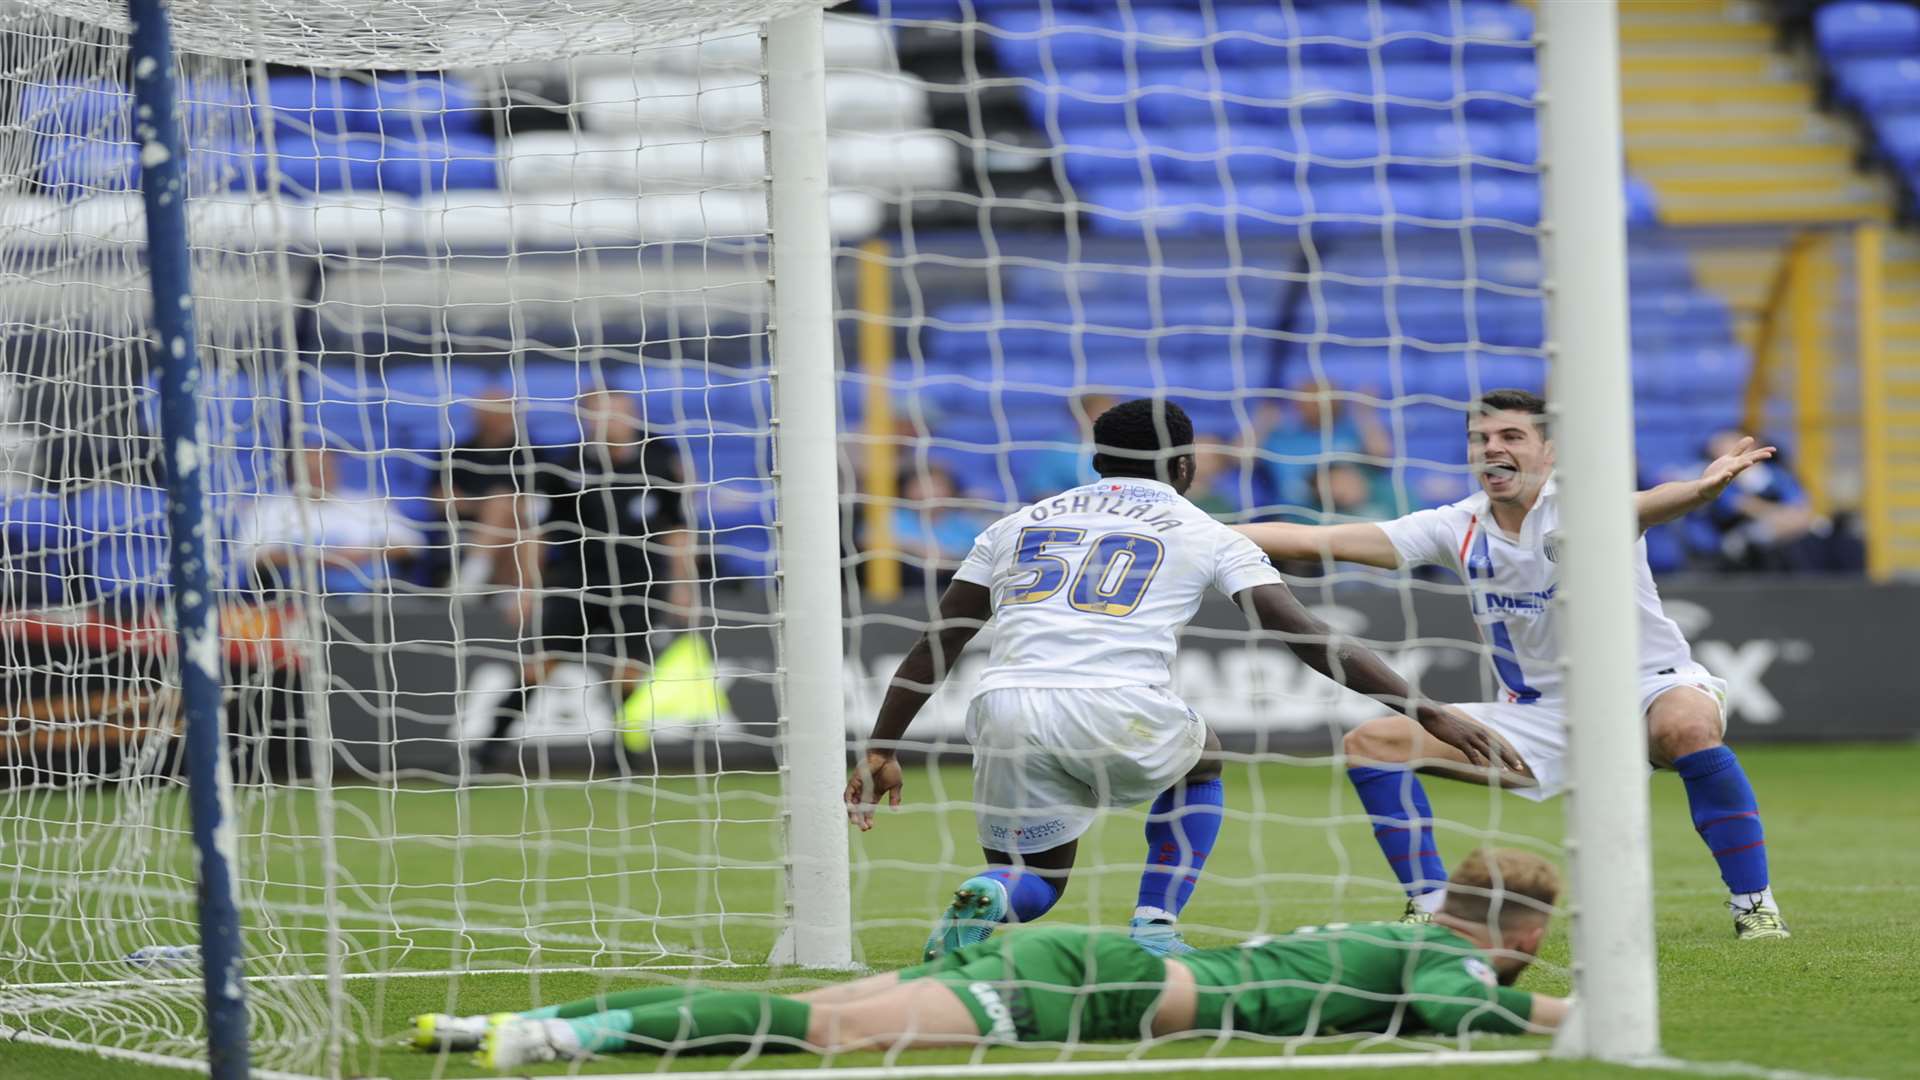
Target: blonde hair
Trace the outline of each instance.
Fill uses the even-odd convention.
[[[1465,921],[1510,930],[1527,923],[1547,920],[1560,892],[1560,880],[1555,866],[1539,855],[1515,849],[1487,848],[1475,850],[1455,868],[1449,879],[1442,912]]]

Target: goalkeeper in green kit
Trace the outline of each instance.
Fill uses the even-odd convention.
[[[478,1049],[480,1063],[497,1069],[618,1052],[841,1051],[1027,1042],[1131,1041],[1219,1033],[1283,1037],[1361,1033],[1545,1032],[1561,1025],[1568,1001],[1510,987],[1535,957],[1558,892],[1557,872],[1544,858],[1513,850],[1483,850],[1470,855],[1449,878],[1445,903],[1430,924],[1334,924],[1166,958],[1145,951],[1124,932],[1059,928],[1023,929],[954,951],[930,963],[790,996],[707,987],[655,987],[493,1017],[416,1016],[413,1041],[420,1049]]]

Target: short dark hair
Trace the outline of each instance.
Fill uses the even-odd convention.
[[[1544,436],[1547,432],[1547,401],[1539,395],[1525,389],[1513,388],[1502,388],[1486,392],[1479,398],[1476,409],[1469,415],[1469,423],[1473,418],[1497,412],[1510,411],[1525,413],[1535,418],[1534,423]]]
[[[1171,401],[1143,398],[1124,402],[1103,412],[1094,422],[1095,468],[1103,476],[1125,476],[1155,479],[1171,479],[1171,460],[1193,453],[1193,424],[1182,407]]]

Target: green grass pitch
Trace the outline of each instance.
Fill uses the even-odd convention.
[[[772,778],[737,775],[594,789],[341,789],[339,823],[348,972],[470,970],[462,976],[354,978],[348,1026],[366,1035],[393,1037],[415,1011],[499,1011],[688,972],[612,970],[528,977],[525,966],[704,964],[698,978],[793,988],[815,981],[761,968],[779,898],[779,877],[762,869],[778,839]],[[1920,746],[1752,747],[1741,752],[1762,798],[1778,895],[1796,935],[1791,941],[1741,945],[1733,940],[1714,866],[1691,829],[1680,784],[1669,773],[1654,777],[1655,873],[1664,1048],[1693,1062],[1739,1061],[1824,1075],[1892,1078],[1920,1075],[1920,958],[1910,908],[1920,884]],[[1347,785],[1322,763],[1238,764],[1229,771],[1230,819],[1186,918],[1195,941],[1227,941],[1225,932],[1395,916],[1399,904]],[[880,969],[911,962],[945,893],[976,863],[964,768],[909,771],[906,807],[853,841],[855,903],[864,961]],[[265,891],[275,930],[250,934],[254,970],[303,967],[320,948],[317,851],[297,836],[314,821],[310,793],[243,798],[250,829],[269,838],[243,846],[242,860],[276,883]],[[1112,814],[1082,843],[1082,866],[1052,919],[1124,924],[1140,866],[1139,814]],[[1563,807],[1430,781],[1437,813],[1453,824],[1441,837],[1443,853],[1455,858],[1484,837],[1552,845],[1563,833]],[[0,1045],[0,1079],[144,1080],[185,1074],[15,1043]],[[279,982],[252,991],[263,1057],[324,1029],[311,985]],[[463,1058],[416,1054],[358,1037],[345,1046],[350,1075],[415,1078],[480,1076]],[[192,940],[179,878],[99,900],[98,916],[144,917],[158,940]],[[75,842],[15,822],[5,829],[5,869],[73,863]],[[112,799],[36,795],[25,817],[42,822],[84,818],[102,846],[113,833]],[[7,929],[9,943],[48,942],[69,961],[88,947],[72,905]],[[1497,1075],[1574,1078],[1659,1075],[1587,1062],[1506,1066]],[[1184,1076],[1177,1059],[1205,1053],[1271,1054],[1275,1047],[1195,1041],[1156,1049],[1167,1077]],[[1564,992],[1567,942],[1557,931],[1525,986]],[[575,1067],[580,1073],[653,1071],[659,1059],[631,1054]],[[1482,1038],[1475,1048],[1539,1047],[1541,1039]],[[920,1052],[903,1063],[964,1062],[964,1052]],[[769,1056],[746,1067],[815,1065],[814,1058]],[[716,1069],[725,1059],[691,1058],[673,1068]],[[880,1054],[854,1054],[835,1064],[878,1065]],[[407,912],[406,930],[380,918],[383,911]],[[1123,1050],[1109,1045],[1082,1052],[1094,1060]],[[89,1025],[73,1020],[68,1034],[87,1039]],[[469,836],[461,848],[428,837]],[[1016,1059],[1023,1051],[993,1050],[990,1059]]]

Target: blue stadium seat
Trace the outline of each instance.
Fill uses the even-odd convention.
[[[1628,176],[1625,181],[1624,194],[1627,207],[1627,221],[1629,225],[1637,226],[1658,224],[1658,214],[1656,197],[1651,186],[1638,177]]]
[[[1690,256],[1683,248],[1635,238],[1631,239],[1628,253],[1630,286],[1635,290],[1646,290],[1652,293],[1693,290],[1694,280]]]
[[[1836,66],[1839,95],[1844,102],[1867,111],[1920,109],[1920,57],[1898,58],[1857,58],[1841,61]]]
[[[385,191],[413,196],[451,189],[491,189],[499,187],[499,165],[497,152],[491,136],[456,131],[444,137],[418,141],[389,138],[384,145],[384,156],[378,167],[379,183]]]
[[[1541,192],[1539,178],[1534,174],[1504,172],[1492,169],[1474,170],[1469,184],[1463,190],[1459,184],[1438,183],[1430,186],[1433,210],[1429,216],[1440,218],[1458,217],[1468,219],[1530,225],[1538,224],[1541,211]]]
[[[1320,381],[1332,389],[1367,393],[1385,397],[1394,396],[1397,379],[1403,379],[1409,365],[1382,348],[1358,347],[1324,344],[1319,349],[1317,368],[1313,355],[1304,348],[1292,355],[1286,366],[1284,384],[1291,386],[1304,386]]]
[[[1291,60],[1289,42],[1297,36],[1317,36],[1325,31],[1320,11],[1295,4],[1290,13],[1284,5],[1218,5],[1215,9],[1215,26],[1219,36],[1213,44],[1213,55],[1219,65],[1265,69],[1287,65]],[[1310,56],[1304,50],[1299,57],[1305,62],[1326,62],[1325,48],[1321,47]],[[1346,54],[1358,54],[1364,62],[1365,51],[1342,47],[1337,51],[1343,61]]]
[[[1403,439],[1396,448],[1396,455],[1416,467],[1438,465],[1465,464],[1467,450],[1464,414],[1431,408],[1419,415],[1432,418],[1416,427],[1405,427]]]
[[[1384,92],[1389,98],[1412,102],[1439,104],[1450,102],[1460,95],[1463,88],[1456,85],[1456,73],[1453,66],[1445,63],[1397,63],[1383,66]]]
[[[122,597],[141,603],[154,598],[165,572],[165,492],[159,488],[102,482],[77,489],[65,496],[65,513],[76,549],[70,557],[70,566],[77,574],[80,601],[104,602]]]
[[[258,115],[247,92],[221,80],[185,79],[179,83],[180,106],[185,124],[185,136],[190,146],[215,145],[231,142],[252,145],[259,141]]]
[[[1296,168],[1296,140],[1290,128],[1238,125],[1222,130],[1214,125],[1151,131],[1148,136],[1154,145],[1176,153],[1154,153],[1150,160],[1156,178],[1195,183],[1219,183],[1223,170],[1236,184],[1267,183],[1293,179]]]
[[[1193,65],[1161,66],[1140,68],[1138,111],[1142,121],[1158,128],[1227,124],[1283,126],[1287,123],[1286,105],[1298,89],[1285,67],[1266,69],[1230,67],[1212,71]]]
[[[1682,346],[1728,341],[1733,339],[1732,319],[1725,303],[1716,296],[1704,292],[1676,291],[1632,295],[1631,326],[1635,347],[1672,348]]]
[[[1104,183],[1140,183],[1144,170],[1149,170],[1159,179],[1164,159],[1147,155],[1142,139],[1127,127],[1110,127],[1074,126],[1063,133],[1060,155],[1068,181],[1077,188],[1097,186]],[[1170,163],[1164,178],[1179,179],[1176,173],[1184,171],[1184,166]]]
[[[1016,74],[1045,79],[1049,72],[1121,66],[1125,61],[1126,33],[1117,15],[1060,10],[1048,11],[1029,8],[1025,10],[1006,10],[993,13],[989,23],[1000,31],[983,37],[997,55],[1004,70]]]
[[[127,88],[100,79],[76,82],[28,83],[19,88],[16,122],[33,133],[44,136],[82,136],[98,140],[129,141],[132,136],[131,119],[132,97]]]
[[[1203,67],[1206,59],[1204,42],[1211,35],[1205,17],[1197,11],[1171,7],[1152,7],[1136,5],[1131,7],[1130,50],[1133,62],[1143,64],[1181,63]]]
[[[1396,422],[1409,440],[1435,440],[1444,444],[1432,458],[1438,461],[1465,460],[1467,407],[1463,400],[1456,404],[1413,403],[1396,405],[1381,419],[1391,429]]]
[[[1355,178],[1351,180],[1319,183],[1311,189],[1313,212],[1318,215],[1334,215],[1360,219],[1356,221],[1329,220],[1321,223],[1329,227],[1358,227],[1363,231],[1377,229],[1378,220],[1386,213],[1386,204],[1381,187],[1372,179]],[[1426,205],[1395,203],[1395,212],[1400,215],[1425,216]]]
[[[45,550],[64,548],[72,543],[64,500],[60,495],[43,493],[12,494],[0,502],[0,536],[4,536],[6,559],[10,561]]]
[[[1272,277],[1207,267],[1188,267],[1163,263],[1160,267],[1102,268],[1084,267],[1063,271],[1054,267],[1009,266],[1004,269],[1004,295],[1054,304],[1056,311],[1069,310],[1069,297],[1078,297],[1080,303],[1127,305],[1146,308],[1157,302],[1167,312],[1199,303],[1231,310],[1236,288],[1250,319],[1264,319],[1277,297],[1281,285]],[[980,306],[983,317],[991,318],[991,306]]]
[[[1527,57],[1531,52],[1534,23],[1532,12],[1521,5],[1500,0],[1463,0],[1453,6],[1442,22],[1451,21],[1450,34],[1465,40],[1464,54],[1469,62]]]
[[[1441,5],[1384,3],[1369,11],[1370,6],[1353,8],[1350,15],[1343,10],[1342,17],[1353,19],[1364,27],[1351,33],[1376,41],[1382,60],[1392,66],[1450,57],[1453,44],[1445,38],[1451,33],[1448,16]]]
[[[1636,352],[1633,358],[1633,380],[1636,396],[1657,401],[1686,402],[1739,402],[1751,372],[1751,359],[1744,348],[1729,342],[1716,345],[1675,350]]]
[[[1663,575],[1685,569],[1687,562],[1686,544],[1683,533],[1676,522],[1649,527],[1643,535],[1649,569],[1654,575]]]
[[[352,77],[335,78],[319,73],[275,76],[268,81],[267,114],[280,136],[316,137],[377,129],[378,104],[372,87]]]
[[[1125,72],[1090,67],[1060,71],[1056,78],[1040,80],[1039,85],[1021,87],[1031,119],[1042,133],[1051,136],[1064,131],[1098,127],[1123,128],[1140,118],[1132,100],[1138,92]]]
[[[1293,70],[1286,96],[1304,104],[1317,99],[1345,100],[1350,98],[1371,99],[1377,93],[1372,74],[1368,67],[1361,65],[1337,64],[1304,64]]]
[[[1289,183],[1251,184],[1237,188],[1231,201],[1219,186],[1196,184],[1169,184],[1159,186],[1151,206],[1146,192],[1138,186],[1105,185],[1080,195],[1096,208],[1090,214],[1094,226],[1102,232],[1135,236],[1150,228],[1164,232],[1223,232],[1230,218],[1235,228],[1243,232],[1286,232],[1294,229],[1303,209],[1299,187]]]
[[[1471,314],[1462,290],[1400,284],[1391,291],[1377,285],[1349,285],[1331,282],[1321,285],[1325,323],[1316,327],[1314,310],[1303,301],[1295,310],[1289,328],[1298,333],[1323,332],[1343,337],[1381,340],[1394,336],[1396,322],[1398,336],[1436,344],[1473,342],[1512,347],[1536,347],[1542,339],[1542,305],[1537,297],[1513,296],[1482,290],[1475,295]],[[1388,322],[1387,305],[1393,303],[1395,322]]]
[[[771,526],[775,506],[773,487],[770,481],[742,478],[695,489],[693,496],[693,511],[696,521],[709,530],[717,574],[722,578],[760,578],[770,573],[774,565],[774,546]]]
[[[1304,139],[1300,149],[1317,161],[1336,161],[1369,162],[1380,157],[1385,150],[1383,133],[1379,127],[1371,123],[1349,121],[1342,118],[1328,117],[1325,121],[1304,125]]]
[[[1897,0],[1839,0],[1820,4],[1813,17],[1815,39],[1821,54],[1831,60],[1860,56],[1891,57],[1920,55],[1920,8]]]
[[[1386,481],[1394,499],[1396,512],[1406,512],[1450,504],[1472,495],[1477,486],[1469,472],[1463,467],[1451,468],[1401,464],[1391,469]],[[1424,458],[1430,461],[1449,461],[1457,458],[1464,462],[1465,439],[1463,435],[1458,444],[1459,452],[1451,457],[1439,456]],[[1438,452],[1436,443],[1432,448]]]
[[[1689,413],[1683,420],[1650,426],[1643,423],[1636,430],[1636,455],[1641,471],[1657,476],[1676,473],[1697,475],[1703,456],[1703,447],[1708,434],[1675,423],[1691,424],[1692,417]]]
[[[1455,353],[1431,358],[1420,363],[1407,365],[1409,380],[1406,392],[1433,395],[1456,401],[1470,401],[1490,390],[1501,388],[1518,388],[1541,392],[1545,389],[1547,369],[1544,359],[1539,357],[1475,353]]]
[[[1920,106],[1912,109],[1879,111],[1872,117],[1872,124],[1883,152],[1897,166],[1905,170],[1911,170],[1920,166]]]
[[[1471,157],[1531,164],[1537,157],[1537,140],[1522,139],[1514,125],[1478,120],[1459,121],[1424,110],[1390,113],[1389,143],[1392,156],[1418,158],[1452,162]]]
[[[431,74],[385,74],[376,79],[371,89],[375,111],[371,115],[372,125],[357,130],[372,130],[387,137],[428,143],[462,134],[491,134],[491,123],[483,101],[471,84],[461,78]],[[347,118],[354,123],[363,123],[370,117],[356,112]]]
[[[1545,336],[1544,322],[1545,316],[1544,302],[1537,297],[1502,294],[1481,290],[1475,298],[1474,320],[1479,333],[1479,340],[1491,345],[1525,348],[1540,346]]]
[[[1536,65],[1528,59],[1493,59],[1470,64],[1464,71],[1466,90],[1475,93],[1489,93],[1530,100],[1538,91],[1538,74]]]
[[[381,140],[372,136],[355,134],[339,135],[323,134],[317,137],[286,133],[276,140],[281,188],[290,194],[301,195],[338,192],[377,194],[381,189],[381,168],[386,149]]]
[[[711,381],[702,385],[690,385],[678,391],[682,413],[691,422],[712,427],[717,432],[761,433],[769,429],[772,408],[770,382],[765,379],[735,382]]]
[[[684,440],[683,451],[687,466],[698,481],[706,482],[769,477],[772,465],[769,439],[759,434],[716,433],[712,435],[696,436]]]

